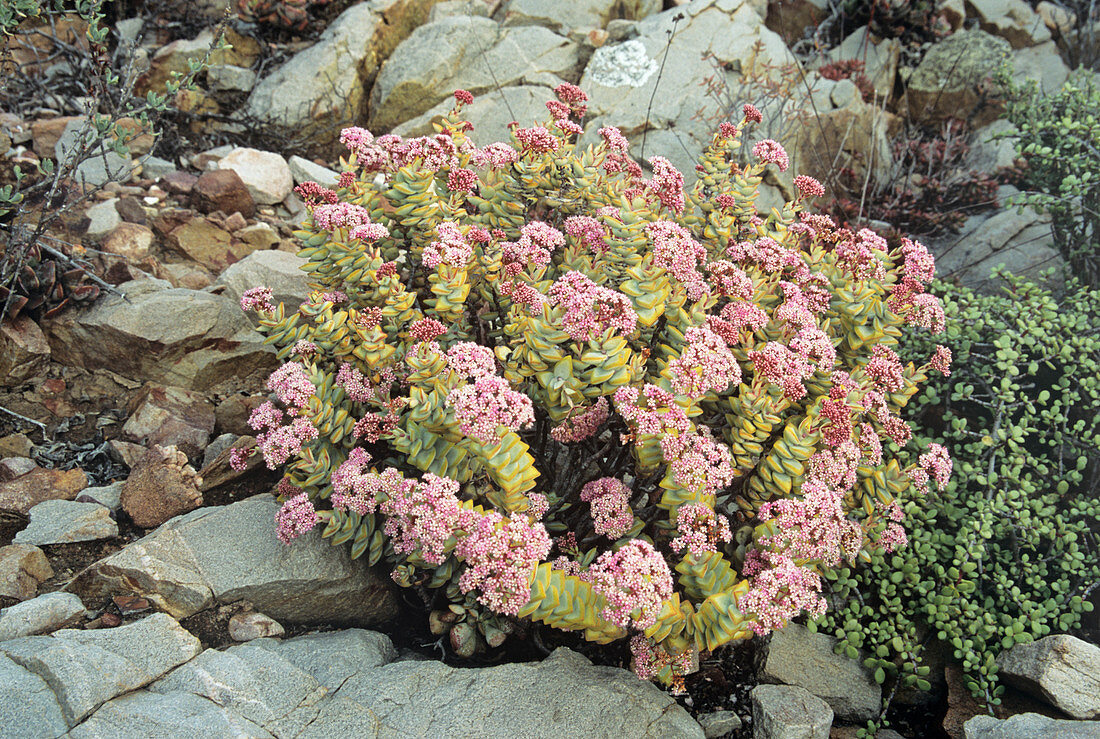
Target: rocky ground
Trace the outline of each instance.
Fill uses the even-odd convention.
[[[1001,54],[1049,88],[1062,84],[1069,70],[1062,58],[1074,21],[1018,0],[951,0],[940,4],[938,36],[881,39],[866,27],[843,29],[817,55],[795,58],[804,27],[824,18],[824,0],[702,0],[666,8],[656,0],[451,0],[373,0],[332,3],[300,34],[231,22],[231,49],[219,50],[160,138],[139,137],[128,159],[88,162],[81,175],[101,188],[51,235],[113,286],[90,305],[0,324],[0,329],[0,544],[0,736],[544,736],[548,727],[561,736],[848,736],[879,711],[881,690],[857,662],[833,654],[831,638],[794,625],[763,643],[742,644],[706,658],[676,699],[625,671],[625,651],[596,648],[569,635],[541,633],[476,662],[458,660],[421,625],[424,612],[388,579],[312,534],[285,548],[273,536],[275,475],[256,456],[246,472],[229,469],[229,449],[255,444],[245,419],[265,398],[261,382],[277,362],[237,303],[248,286],[271,285],[277,300],[295,306],[309,294],[292,231],[305,212],[292,187],[306,181],[333,183],[340,168],[339,128],[352,123],[409,136],[428,133],[458,87],[476,94],[467,111],[480,141],[505,139],[508,121],[541,122],[553,85],[574,81],[592,96],[582,144],[604,125],[616,125],[650,156],[662,152],[687,174],[712,125],[744,101],[762,107],[767,134],[788,142],[794,171],[818,175],[840,168],[885,182],[896,176],[893,139],[915,120],[934,127],[949,116],[969,118],[972,128],[963,169],[992,173],[1014,162],[1012,144],[990,137],[1007,129],[982,85]],[[970,698],[954,665],[939,664],[933,693],[895,696],[896,728],[912,737],[1100,736],[1100,648],[1072,637],[1050,637],[1002,655],[1002,672],[1017,690],[993,718]],[[1031,276],[1061,261],[1042,216],[986,204],[966,210],[959,228],[930,236],[942,273],[989,290],[994,263]],[[162,90],[168,75],[207,52],[221,9],[211,0],[208,14],[138,13],[111,19],[119,47],[144,68],[137,92]],[[34,106],[13,103],[0,116],[3,170],[66,154],[81,120],[61,93]],[[43,61],[49,48],[21,49],[24,72],[43,89],[63,90],[66,71]],[[864,62],[865,83],[824,78],[813,69],[854,57]],[[778,177],[765,188],[760,207],[781,204],[791,193],[791,180]],[[996,192],[1000,202],[1015,190],[1005,180]],[[812,109],[815,125],[790,125]]]

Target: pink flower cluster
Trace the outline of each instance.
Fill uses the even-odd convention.
[[[265,312],[273,312],[277,309],[273,302],[273,288],[260,286],[251,288],[245,291],[242,296],[240,302],[241,307],[244,312],[248,312],[254,310]]]
[[[363,374],[349,363],[343,363],[338,371],[335,381],[337,386],[343,388],[348,398],[353,402],[364,403],[377,399],[377,393]]]
[[[887,245],[885,239],[869,229],[863,228],[854,236],[847,232],[847,236],[837,243],[834,251],[838,266],[847,271],[858,281],[870,279],[881,280],[885,278],[885,265],[875,252],[885,252]]]
[[[492,169],[501,169],[514,163],[519,160],[520,154],[515,148],[508,144],[501,142],[494,142],[471,152],[470,158],[471,162],[480,167],[488,167]]]
[[[925,292],[925,284],[933,278],[935,271],[934,258],[922,244],[908,239],[902,239],[901,249],[904,262],[902,269],[903,279],[893,287],[888,306],[895,313],[903,316],[907,324],[920,326],[928,329],[936,334],[945,331],[946,319],[942,305],[937,297]]]
[[[793,401],[801,400],[807,392],[803,382],[814,374],[814,367],[804,357],[780,342],[771,341],[767,343],[762,350],[749,352],[749,358],[753,363],[757,375],[782,388],[786,397]]]
[[[908,541],[906,533],[900,523],[904,518],[904,513],[895,500],[886,505],[878,504],[876,507],[887,520],[884,527],[877,540],[879,545],[887,552],[893,552],[905,546]]]
[[[602,139],[607,151],[602,167],[607,174],[625,173],[632,178],[642,177],[642,168],[627,153],[630,144],[618,128],[611,126],[599,128],[598,133]]]
[[[458,154],[472,152],[474,146],[465,138],[460,145],[448,134],[441,133],[407,140],[392,133],[375,138],[370,132],[356,126],[342,130],[341,140],[356,156],[357,164],[366,172],[391,172],[419,160],[423,168],[434,172],[444,168],[457,168],[459,164]]]
[[[549,130],[542,126],[537,126],[528,128],[517,128],[513,133],[521,145],[524,153],[532,152],[542,154],[554,152],[559,148],[560,142]]]
[[[816,179],[807,175],[797,175],[794,179],[794,186],[803,197],[820,197],[825,195],[825,187]]]
[[[742,110],[743,116],[747,122],[759,123],[763,121],[763,117],[761,111],[755,106],[751,104],[744,104]]]
[[[937,345],[933,356],[930,361],[930,366],[945,376],[950,376],[951,372],[952,353],[949,347],[941,345]]]
[[[551,438],[561,443],[573,443],[592,437],[609,416],[609,404],[606,397],[599,397],[596,402],[577,415],[569,417],[550,431]]]
[[[422,318],[413,322],[409,328],[409,336],[416,342],[431,342],[435,339],[447,333],[447,327],[439,321],[433,318]]]
[[[804,263],[798,253],[781,245],[770,237],[762,237],[754,241],[744,241],[736,242],[731,240],[726,250],[726,255],[735,262],[748,262],[757,264],[766,272],[777,272],[785,268],[794,268]]]
[[[741,380],[741,369],[724,340],[706,327],[692,327],[686,331],[684,348],[679,357],[669,363],[670,380],[673,391],[693,399],[698,399],[711,390],[722,393],[730,384],[738,385]]]
[[[284,545],[288,545],[292,540],[312,530],[320,520],[307,494],[304,492],[285,501],[275,517],[277,537]]]
[[[470,169],[460,168],[451,168],[448,174],[447,186],[449,191],[454,192],[473,192],[479,181],[477,173]]]
[[[637,387],[626,386],[619,388],[613,396],[616,409],[622,417],[633,425],[637,434],[663,435],[687,433],[690,424],[684,411],[674,403],[674,396],[669,392],[653,384],[646,384],[640,392]],[[642,404],[638,402],[640,398],[644,400]]]
[[[692,655],[690,649],[674,656],[670,655],[661,648],[655,646],[645,635],[639,634],[631,638],[630,645],[632,656],[632,669],[640,679],[647,680],[656,677],[658,673],[666,667],[671,668],[673,676],[680,676],[688,674],[692,668]]]
[[[709,506],[704,503],[698,502],[681,505],[677,510],[676,525],[680,535],[670,541],[670,546],[674,551],[681,552],[686,548],[693,556],[700,557],[709,552],[716,552],[718,542],[729,542],[733,538],[728,520],[725,516],[719,515]]]
[[[632,627],[643,630],[655,623],[661,609],[661,603],[672,595],[673,587],[671,573],[663,557],[649,542],[639,539],[633,539],[614,552],[604,552],[589,569],[594,590],[605,597],[607,606],[600,612],[602,617],[623,628]]]
[[[354,447],[346,460],[331,474],[330,481],[333,487],[333,492],[330,499],[334,510],[350,510],[362,516],[376,511],[378,496],[386,496],[398,489],[403,482],[403,478],[395,468],[388,468],[381,474],[369,471],[366,468],[372,458],[364,449]]]
[[[568,235],[581,241],[583,245],[597,253],[605,252],[609,247],[604,240],[605,236],[605,229],[596,218],[589,216],[571,216],[565,220],[565,230]]]
[[[743,613],[752,614],[756,617],[750,627],[759,635],[765,635],[775,629],[782,628],[792,618],[805,610],[815,618],[825,613],[826,603],[821,596],[821,578],[817,573],[806,567],[798,566],[791,558],[784,555],[753,550],[746,560],[743,574],[754,575],[751,590],[738,600],[738,607]]]
[[[842,501],[843,494],[836,491],[819,479],[812,479],[804,482],[801,489],[802,499],[771,500],[760,507],[761,520],[771,519],[776,532],[758,539],[757,546],[780,552],[796,561],[819,562],[831,567],[837,567],[844,558],[853,562],[862,547],[863,535],[859,525],[845,516]]]
[[[282,413],[278,411],[280,421],[267,427],[255,411],[248,421],[251,427],[257,430],[268,428],[266,432],[257,435],[257,446],[265,460],[268,468],[273,470],[301,451],[304,443],[318,438],[318,431],[309,420],[303,417],[295,417],[288,426],[280,426]]]
[[[706,269],[710,276],[711,284],[719,294],[730,297],[734,297],[748,300],[753,296],[754,284],[752,278],[742,269],[728,260],[716,260],[707,264]]]
[[[306,181],[295,187],[294,192],[303,200],[307,207],[313,206],[321,202],[329,204],[334,204],[338,202],[339,198],[336,192],[328,188],[323,187],[314,181]]]
[[[953,463],[947,450],[944,446],[932,442],[928,447],[928,451],[918,457],[919,467],[914,468],[907,471],[908,476],[923,492],[927,492],[930,478],[934,479],[938,489],[944,490],[949,482],[953,467]]]
[[[651,251],[654,265],[665,269],[684,285],[688,297],[692,300],[698,300],[706,295],[709,288],[704,278],[697,270],[697,265],[705,263],[707,258],[706,249],[693,238],[690,232],[673,222],[660,220],[646,225],[646,229],[652,245]]]
[[[435,228],[439,239],[425,247],[422,253],[422,262],[427,268],[434,269],[443,263],[458,269],[465,267],[474,254],[466,237],[461,231],[456,223],[449,221],[444,221]]]
[[[266,387],[275,393],[283,404],[296,409],[302,408],[315,393],[316,388],[302,363],[290,362],[283,365],[272,373],[266,381]]]
[[[425,473],[420,481],[401,479],[399,474],[381,478],[377,484],[396,484],[393,488],[386,490],[387,496],[380,506],[381,512],[387,516],[383,534],[390,537],[395,551],[401,554],[417,553],[424,562],[430,565],[438,565],[443,562],[456,530],[469,524],[478,514],[462,508],[457,497],[459,486],[457,481]]]
[[[507,275],[514,276],[520,272],[529,264],[544,267],[549,264],[551,251],[565,245],[565,235],[550,225],[539,221],[533,221],[522,226],[520,239],[515,242],[502,242],[502,261]]]
[[[569,83],[561,83],[553,89],[559,100],[569,106],[569,111],[578,118],[583,118],[587,111],[587,104],[588,96],[581,88]]]
[[[808,471],[806,482],[818,480],[834,490],[847,491],[855,485],[857,480],[857,470],[862,457],[860,449],[849,439],[831,448],[817,451],[808,461]]]
[[[544,526],[519,515],[508,519],[493,511],[479,517],[469,526],[467,535],[458,542],[454,553],[465,561],[466,567],[459,580],[459,587],[463,592],[478,591],[477,600],[483,605],[498,613],[515,616],[530,599],[530,584],[535,567],[550,552],[551,540]]]
[[[581,491],[581,500],[590,503],[595,532],[599,535],[606,535],[609,539],[616,540],[625,534],[633,525],[634,515],[629,503],[631,490],[617,478],[603,477],[585,484]]]
[[[770,163],[774,163],[781,172],[786,170],[789,166],[789,159],[787,154],[783,147],[777,142],[771,139],[766,139],[760,141],[755,144],[752,151],[753,155],[766,164]]]
[[[655,197],[665,207],[677,213],[682,213],[685,205],[683,188],[684,180],[683,176],[666,157],[656,156],[648,159],[654,174],[652,179],[646,183],[646,190],[650,195]]]
[[[718,316],[711,316],[707,318],[706,324],[710,330],[719,336],[730,346],[738,345],[741,341],[741,332],[746,328],[753,332],[762,329],[770,320],[766,312],[754,303],[742,301],[728,303],[723,307]]]
[[[665,459],[670,465],[677,485],[696,494],[713,495],[729,486],[733,481],[735,474],[731,452],[728,446],[714,439],[711,430],[705,426],[701,426],[699,432],[665,436],[659,442]]]
[[[583,273],[574,270],[562,275],[551,287],[548,294],[552,305],[562,310],[562,328],[575,341],[589,341],[600,337],[605,331],[616,330],[626,337],[636,330],[637,316],[630,298],[613,290],[599,286]]]
[[[524,394],[513,390],[507,380],[498,376],[489,375],[477,378],[473,384],[468,384],[451,390],[447,397],[447,405],[453,408],[455,416],[463,433],[487,445],[495,445],[502,439],[497,429],[502,426],[514,431],[534,423],[534,414],[532,400]]]
[[[876,389],[883,391],[899,391],[904,385],[903,370],[900,359],[893,350],[881,344],[876,344],[872,350],[872,357],[864,369],[865,373],[872,381]]]
[[[451,346],[445,353],[445,358],[449,369],[462,377],[481,377],[494,374],[495,370],[495,359],[491,349],[472,342],[460,342]]]

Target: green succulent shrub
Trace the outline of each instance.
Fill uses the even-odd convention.
[[[1040,90],[1033,79],[1022,85],[1014,83],[1003,69],[1000,81],[1007,91],[1006,116],[1019,130],[1013,138],[1024,165],[1017,184],[1025,191],[1014,199],[1013,204],[1028,205],[1051,214],[1054,241],[1076,273],[1092,285],[1100,284],[1100,83],[1089,72],[1079,70],[1058,90],[1052,93]]]
[[[653,176],[646,180],[618,129],[603,127],[599,145],[577,146],[586,97],[577,87],[559,85],[547,126],[513,127],[511,142],[474,147],[460,110],[473,98],[463,90],[433,136],[407,140],[349,127],[341,138],[351,151],[335,191],[308,182],[298,188],[312,215],[299,233],[313,294],[301,306],[274,305],[270,288],[253,287],[241,298],[284,363],[267,382],[274,395],[249,420],[270,468],[285,464],[277,533],[286,543],[317,525],[333,544],[348,544],[353,557],[389,562],[396,583],[416,590],[432,608],[430,624],[462,654],[501,643],[520,618],[583,634],[602,644],[630,637],[638,674],[677,681],[699,652],[778,627],[800,612],[821,613],[820,574],[824,565],[865,560],[903,540],[896,497],[933,476],[943,485],[951,467],[944,449],[933,447],[909,464],[910,427],[897,415],[934,366],[944,369],[942,348],[930,363],[903,365],[893,349],[909,325],[943,330],[942,307],[923,287],[935,270],[927,250],[908,239],[893,249],[870,231],[854,233],[806,211],[806,199],[823,194],[816,179],[796,177],[799,197],[761,219],[753,203],[767,166],[788,167],[787,155],[775,140],[756,142],[750,166],[733,165],[744,131],[761,117],[750,105],[739,123],[723,123],[699,161],[697,183],[685,193],[682,175],[663,157],[652,158]]]
[[[909,545],[892,553],[873,552],[868,567],[843,567],[824,573],[830,592],[843,605],[827,613],[816,625],[840,637],[840,649],[855,658],[861,649],[872,655],[865,660],[881,680],[896,676],[898,686],[930,687],[921,655],[937,639],[947,644],[965,669],[966,684],[977,698],[997,705],[1004,687],[998,684],[995,657],[1002,649],[1077,627],[1083,613],[1093,610],[1087,596],[1100,584],[1100,386],[1100,291],[1074,287],[1060,302],[1038,285],[1006,275],[1010,286],[1003,295],[983,296],[963,287],[934,283],[948,315],[948,341],[956,353],[951,377],[933,380],[912,402],[919,432],[951,447],[959,474],[931,500],[902,499],[909,525]],[[928,351],[928,343],[917,338],[902,342],[909,352]]]

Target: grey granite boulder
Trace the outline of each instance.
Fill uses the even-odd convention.
[[[421,114],[451,96],[456,89],[466,89],[475,95],[543,75],[563,76],[572,72],[580,63],[580,49],[577,44],[540,26],[501,28],[491,19],[469,16],[452,16],[417,28],[395,51],[382,67],[371,93],[371,130],[387,129]]]
[[[85,614],[86,610],[78,597],[70,593],[56,592],[45,594],[0,610],[0,641],[48,632],[67,626],[75,625]]]
[[[97,503],[60,500],[49,500],[35,505],[29,512],[30,524],[13,538],[15,544],[46,545],[98,540],[117,536],[119,532],[117,523],[111,518],[111,510]]]
[[[999,108],[987,104],[981,88],[1009,54],[1011,47],[1006,41],[980,30],[958,31],[932,46],[908,79],[906,96],[910,114],[915,121],[928,125],[936,124],[948,118],[974,117],[972,125],[979,127],[987,124],[999,117]]]
[[[181,619],[215,604],[247,600],[258,610],[283,623],[341,622],[368,625],[383,622],[396,615],[396,602],[391,583],[360,560],[351,560],[347,547],[333,547],[315,530],[286,546],[276,539],[274,518],[281,505],[267,494],[224,506],[204,507],[173,519],[122,550],[88,567],[68,588],[88,598],[132,592],[149,598],[159,608]]]
[[[1002,720],[986,715],[976,715],[963,725],[964,739],[1100,739],[1100,721],[1075,721],[1056,719],[1034,713],[1022,713]]]
[[[659,0],[574,0],[568,3],[555,0],[509,0],[504,6],[503,21],[505,25],[541,25],[560,33],[576,32],[583,33],[592,29],[605,27],[609,21],[616,19],[636,20],[660,11],[662,4]]]
[[[1018,644],[998,656],[997,661],[1001,676],[1009,683],[1052,704],[1073,718],[1083,720],[1100,719],[1100,647],[1065,634],[1049,636],[1028,644]]]
[[[881,689],[859,662],[833,652],[837,639],[821,633],[812,633],[803,625],[789,624],[783,629],[773,632],[768,647],[767,656],[760,675],[761,680],[770,683],[782,683],[801,687],[826,701],[838,718],[855,722],[865,721],[878,714],[881,706]]]
[[[0,653],[0,683],[4,688],[0,693],[0,739],[54,739],[64,733],[68,727],[59,704],[52,690],[40,676],[20,666]]]
[[[132,624],[106,630],[61,630],[50,636],[31,636],[0,642],[0,651],[13,661],[43,679],[54,692],[68,726],[75,725],[107,700],[150,683],[173,668],[196,656],[202,650],[199,641],[179,626],[175,620],[164,614],[155,614]]]
[[[288,312],[293,311],[308,298],[309,289],[306,285],[307,274],[300,268],[308,261],[296,255],[281,251],[267,250],[254,252],[227,268],[216,281],[215,285],[225,285],[224,295],[238,302],[245,291],[253,287],[264,286],[272,288],[275,304],[282,303]]]
[[[214,739],[247,737],[251,739],[274,739],[271,734],[234,712],[198,695],[176,693],[165,695],[141,690],[113,699],[102,706],[83,723],[73,729],[68,736],[74,739],[148,739],[153,736],[162,739],[192,739],[196,737]]]
[[[751,691],[754,739],[825,739],[829,736],[834,713],[826,703],[802,688],[794,686],[759,685]]]

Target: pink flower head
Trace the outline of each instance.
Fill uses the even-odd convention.
[[[432,318],[421,318],[411,324],[409,328],[409,334],[412,339],[417,342],[426,342],[431,341],[447,333],[447,327],[437,320]]]
[[[495,358],[491,349],[472,342],[459,342],[450,347],[444,355],[449,369],[462,377],[479,377],[491,375],[495,372]]]
[[[729,542],[733,538],[727,517],[718,514],[709,506],[704,503],[697,502],[681,505],[676,511],[676,525],[680,535],[670,542],[671,548],[679,553],[686,548],[694,557],[701,557],[708,552],[716,552],[718,542]]]
[[[448,394],[446,402],[452,409],[463,433],[490,446],[499,443],[502,437],[498,431],[500,425],[514,431],[534,423],[533,405],[530,398],[524,394],[513,390],[506,379],[490,375],[477,378],[474,383],[455,388]]]
[[[351,230],[358,226],[371,222],[369,210],[364,207],[344,202],[338,202],[333,204],[320,204],[314,207],[312,215],[315,226],[323,230],[332,231],[338,228],[343,228]]]
[[[687,433],[690,424],[683,409],[676,405],[672,394],[656,385],[646,384],[640,392],[637,387],[626,386],[619,388],[613,396],[616,409],[623,418],[632,424],[638,434],[664,435],[670,432]]]
[[[656,156],[649,159],[655,176],[646,184],[647,191],[658,199],[663,206],[677,213],[682,213],[685,205],[683,187],[684,182],[683,175],[664,157]]]
[[[743,330],[756,331],[762,329],[770,320],[766,312],[754,303],[743,301],[726,303],[718,316],[709,316],[706,324],[711,331],[723,338],[727,345],[732,346],[739,344],[742,338],[741,334]]]
[[[596,402],[577,415],[571,416],[552,429],[550,433],[552,438],[561,443],[573,443],[592,437],[609,416],[609,405],[606,397],[599,397]]]
[[[422,261],[425,266],[434,269],[442,263],[458,269],[465,267],[473,255],[472,249],[466,238],[460,230],[457,224],[450,221],[445,221],[436,226],[436,232],[439,238],[425,247],[422,253]]]
[[[267,467],[272,470],[283,464],[291,457],[301,452],[304,442],[318,438],[318,431],[307,418],[297,417],[289,425],[276,428],[257,436],[257,446],[265,460]]]
[[[634,522],[634,515],[629,503],[631,491],[625,484],[613,477],[603,477],[585,484],[581,492],[581,501],[590,502],[595,534],[605,535],[610,539],[615,540],[621,537],[630,529]]]
[[[449,171],[447,187],[449,191],[456,192],[473,192],[478,183],[478,177],[475,171],[462,168],[454,168]]]
[[[698,433],[687,433],[662,437],[660,444],[664,459],[670,463],[675,483],[684,489],[704,495],[713,495],[729,486],[733,481],[735,473],[731,451],[728,446],[714,439],[709,427],[701,426]]]
[[[924,245],[904,237],[901,242],[901,248],[904,259],[902,274],[924,284],[932,281],[935,275],[935,261],[933,256]]]
[[[944,490],[949,482],[952,471],[953,464],[946,447],[936,443],[930,443],[927,452],[921,455],[918,460],[921,468],[935,480],[937,488]]]
[[[767,272],[777,272],[786,268],[796,268],[803,263],[801,258],[795,250],[785,247],[769,237],[761,237],[754,241],[743,241],[739,242],[731,240],[726,249],[726,255],[736,263],[751,262],[755,263]]]
[[[789,556],[754,550],[750,553],[756,574],[752,581],[752,587],[737,603],[739,611],[756,616],[751,628],[759,635],[765,635],[771,631],[785,626],[790,619],[805,611],[816,617],[825,613],[826,603],[821,596],[821,577],[810,568],[798,566]],[[750,569],[750,560],[746,559],[746,569]]]
[[[247,422],[250,428],[257,431],[262,431],[278,427],[282,424],[284,417],[283,412],[276,407],[271,401],[266,401],[252,411]]]
[[[526,128],[517,128],[513,133],[521,144],[524,153],[531,152],[543,154],[556,151],[559,146],[559,141],[549,130],[542,126]]]
[[[793,401],[799,400],[806,395],[806,389],[802,382],[813,375],[814,367],[803,357],[780,342],[773,341],[766,344],[762,350],[750,352],[749,356],[758,375],[769,382],[782,388],[786,397]]]
[[[502,142],[496,142],[479,149],[472,151],[470,156],[471,162],[480,167],[489,167],[495,170],[501,169],[519,160],[520,155],[513,146]]]
[[[495,512],[489,512],[473,522],[467,536],[461,540],[455,548],[455,554],[465,561],[466,568],[459,580],[459,587],[463,592],[478,591],[477,599],[481,604],[498,613],[515,616],[530,599],[531,580],[536,566],[550,552],[551,540],[543,525],[529,520],[526,516],[514,516],[508,520]]]
[[[570,216],[565,223],[565,230],[568,235],[581,241],[584,246],[598,253],[606,252],[609,246],[604,242],[605,234],[605,229],[596,218],[589,216]]]
[[[457,105],[468,105],[472,104],[474,99],[472,93],[463,89],[458,89],[453,93]]]
[[[705,263],[707,256],[706,249],[694,239],[690,232],[673,222],[661,220],[647,224],[646,228],[651,244],[654,265],[664,268],[683,285],[689,299],[697,301],[708,293],[708,285],[697,269],[697,265]]]
[[[273,302],[273,291],[271,287],[252,287],[245,291],[242,296],[240,302],[241,307],[244,312],[255,310],[263,312],[272,312],[276,311],[276,307]]]
[[[346,461],[339,466],[329,479],[333,487],[333,492],[330,499],[334,509],[340,511],[349,510],[364,516],[374,512],[377,507],[377,496],[395,488],[393,476],[401,477],[396,469],[390,467],[386,471],[390,479],[385,481],[385,476],[367,470],[371,457],[364,449],[356,447],[351,450]]]
[[[945,377],[950,376],[951,372],[952,352],[948,347],[938,344],[933,356],[930,361],[931,367],[944,375]]]
[[[899,390],[904,386],[903,369],[898,355],[891,349],[880,344],[874,347],[872,351],[872,358],[865,368],[865,372],[879,390],[895,391]]]
[[[785,171],[789,166],[789,159],[787,154],[783,147],[777,142],[771,139],[764,139],[755,144],[752,151],[753,155],[766,164],[771,163],[775,164],[780,171]]]
[[[286,500],[280,510],[276,513],[275,520],[277,527],[276,534],[278,538],[284,545],[288,545],[292,540],[312,530],[320,520],[316,513],[315,509],[307,494],[303,492],[295,497]]]
[[[927,292],[914,296],[910,310],[905,315],[905,323],[915,325],[931,330],[935,335],[941,333],[945,330],[946,318],[942,305],[938,297]]]
[[[365,403],[377,398],[376,392],[364,375],[350,364],[345,362],[341,366],[338,371],[335,382],[338,387],[343,388],[349,400],[360,403]]]
[[[741,369],[724,340],[706,327],[693,327],[686,330],[684,347],[680,356],[668,364],[673,391],[692,399],[699,399],[709,391],[722,392],[731,384],[736,385],[741,382]]]
[[[307,207],[312,207],[319,203],[334,204],[338,202],[338,195],[335,191],[324,187],[313,181],[306,181],[295,187],[294,191],[303,201]]]
[[[755,106],[751,104],[744,104],[742,110],[743,116],[747,122],[759,123],[763,121],[763,116],[759,109]]]
[[[715,260],[707,264],[706,268],[715,291],[723,295],[748,300],[752,297],[754,289],[753,279],[742,269],[728,260]]]
[[[312,356],[318,352],[318,348],[316,344],[307,340],[300,340],[295,343],[293,350],[293,353],[303,357]]]
[[[602,617],[623,628],[631,626],[640,630],[644,630],[655,623],[663,602],[672,596],[673,589],[671,573],[663,557],[649,542],[639,539],[633,539],[614,552],[604,552],[590,568],[593,588],[606,599],[606,606],[601,612]]]
[[[425,472],[421,481],[406,480],[395,474],[381,481],[392,485],[380,507],[383,514],[387,516],[384,533],[391,538],[395,552],[399,554],[415,554],[429,565],[440,565],[453,541],[452,537],[468,517],[469,511],[463,511],[457,496],[459,482]]]
[[[580,119],[588,112],[586,102],[589,97],[584,93],[582,89],[569,83],[562,83],[555,87],[554,91],[559,100],[569,106],[572,113]]]
[[[795,187],[803,197],[822,197],[825,193],[825,187],[816,179],[807,175],[799,175],[794,178],[794,183]]]
[[[588,341],[596,339],[608,330],[617,330],[625,336],[633,333],[637,323],[637,315],[629,297],[610,289],[599,286],[584,274],[574,270],[566,273],[553,284],[548,293],[552,305],[562,310],[562,328],[576,341]]]
[[[736,137],[738,134],[738,129],[735,124],[728,122],[721,122],[718,127],[718,136],[723,139],[728,139]]]
[[[277,394],[278,398],[283,404],[296,409],[302,408],[314,394],[316,389],[306,370],[302,364],[295,362],[290,362],[283,365],[271,374],[266,383],[266,387]]]
[[[554,125],[566,136],[580,136],[583,132],[583,127],[572,121],[565,118],[554,120]]]

